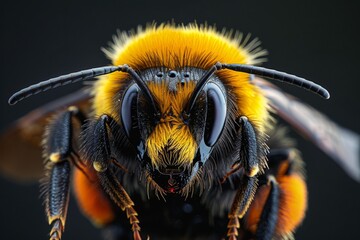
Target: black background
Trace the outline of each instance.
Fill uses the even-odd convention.
[[[89,1],[39,1],[35,3],[3,0],[0,7],[1,41],[1,79],[0,83],[1,129],[31,109],[57,97],[73,91],[81,85],[69,86],[34,97],[13,107],[7,106],[7,99],[15,91],[30,84],[55,76],[87,68],[110,64],[99,48],[108,44],[116,30],[129,30],[153,21],[160,23],[174,19],[178,23],[186,23],[193,22],[215,24],[219,28],[235,29],[259,38],[263,43],[263,47],[269,51],[268,61],[264,66],[303,76],[324,85],[331,93],[331,99],[327,101],[309,93],[292,87],[281,86],[287,91],[301,98],[326,114],[341,125],[359,132],[359,63],[360,49],[358,1],[223,1],[164,1],[160,2],[148,1],[98,1],[97,3]],[[359,238],[360,192],[360,185],[348,177],[332,160],[311,144],[295,135],[299,140],[299,145],[307,165],[309,192],[309,207],[306,219],[295,235],[299,239],[350,239]],[[21,185],[0,177],[0,225],[1,239],[46,239],[49,230],[42,207],[37,184]],[[99,234],[79,212],[75,202],[71,201],[64,239],[99,239]]]

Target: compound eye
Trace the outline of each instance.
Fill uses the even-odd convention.
[[[131,140],[139,139],[138,134],[139,133],[135,132],[136,127],[137,123],[137,111],[136,109],[138,92],[138,88],[135,83],[134,85],[133,83],[126,91],[123,97],[121,105],[121,119],[122,125],[128,138]]]
[[[224,91],[220,89],[218,85],[214,83],[208,83],[206,87],[207,95],[207,105],[208,103],[207,110],[206,123],[205,127],[204,140],[207,146],[211,147],[215,144],[219,137],[224,127],[226,119],[227,109],[226,100]]]

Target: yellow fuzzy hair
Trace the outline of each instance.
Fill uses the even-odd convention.
[[[190,165],[196,153],[197,144],[193,138],[189,128],[183,121],[181,118],[183,110],[195,86],[194,82],[190,82],[181,87],[175,94],[168,91],[168,85],[165,81],[159,84],[151,83],[148,86],[154,97],[159,104],[160,110],[163,116],[160,120],[160,123],[156,126],[154,130],[147,140],[146,144],[148,155],[155,161],[151,161],[156,165],[161,164],[176,165],[181,164]],[[173,155],[164,155],[165,152],[171,152],[176,153]]]
[[[233,37],[225,32],[220,33],[211,27],[193,24],[186,26],[176,26],[172,24],[164,24],[157,26],[153,25],[149,26],[144,30],[139,28],[137,33],[131,34],[121,34],[117,37],[109,50],[104,50],[114,65],[127,64],[138,71],[154,67],[165,67],[169,69],[178,69],[184,67],[194,67],[204,69],[208,69],[218,61],[224,63],[255,64],[261,61],[260,56],[264,55],[265,51],[261,51],[256,40],[246,44],[242,42],[240,33]],[[231,86],[232,92],[235,96],[238,109],[238,116],[247,116],[260,134],[264,134],[268,124],[269,116],[266,99],[258,88],[249,82],[249,74],[226,70],[221,70],[216,73],[226,86]],[[153,131],[146,142],[146,148],[153,164],[157,165],[160,161],[161,150],[167,145],[179,150],[178,155],[180,163],[191,163],[197,150],[197,145],[190,132],[189,128],[182,123],[180,118],[174,113],[174,117],[162,119],[160,124]],[[97,115],[108,114],[120,123],[119,110],[114,107],[114,98],[128,77],[127,73],[118,72],[102,76],[94,87],[94,110]],[[190,84],[179,93],[174,95],[166,91],[167,87],[155,84],[147,84],[160,106],[161,113],[166,115],[170,108],[174,111],[180,113],[195,85]]]

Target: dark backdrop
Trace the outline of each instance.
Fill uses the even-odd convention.
[[[1,128],[31,109],[51,99],[72,91],[80,85],[74,85],[35,97],[13,107],[7,106],[7,98],[15,91],[32,83],[54,76],[91,67],[105,65],[109,63],[99,48],[108,44],[116,30],[129,30],[153,21],[160,22],[174,19],[178,23],[187,23],[196,20],[200,23],[216,24],[218,28],[236,29],[262,39],[263,47],[270,52],[268,63],[264,66],[300,75],[324,85],[332,94],[331,100],[326,101],[305,91],[291,87],[283,86],[286,90],[303,99],[326,114],[341,125],[359,132],[359,62],[360,50],[358,1],[331,1],[327,0],[315,1],[225,1],[164,1],[160,2],[148,1],[102,1],[97,3],[88,1],[39,1],[35,3],[3,0],[1,4],[0,22],[1,26],[1,79],[0,83],[1,99]],[[351,179],[329,158],[309,143],[299,138],[299,147],[302,151],[307,167],[309,190],[309,207],[306,220],[296,233],[297,239],[353,239],[359,236],[360,186]],[[49,230],[43,212],[37,184],[22,185],[0,178],[0,225],[1,239],[46,239]],[[74,201],[71,201],[64,239],[99,239],[98,233],[79,212]]]

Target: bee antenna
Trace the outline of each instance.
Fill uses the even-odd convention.
[[[330,94],[326,89],[319,85],[313,82],[300,77],[283,72],[278,71],[271,69],[264,68],[251,65],[237,64],[226,64],[218,62],[210,68],[201,78],[196,85],[194,90],[187,104],[183,113],[185,118],[189,116],[197,98],[201,91],[214,73],[218,70],[227,69],[239,72],[243,72],[252,74],[268,78],[293,85],[297,86],[315,93],[326,99],[330,99]]]
[[[201,78],[196,85],[194,90],[192,93],[183,113],[185,118],[186,118],[189,116],[192,109],[199,94],[213,74],[218,70],[220,70],[222,67],[223,66],[218,63],[214,65],[201,77]]]
[[[22,100],[36,94],[55,88],[62,86],[91,78],[102,75],[108,74],[117,71],[121,71],[123,68],[123,66],[108,66],[104,67],[94,68],[64,75],[46,80],[30,86],[26,88],[22,89],[11,96],[8,101],[9,105],[13,105]]]
[[[278,71],[261,67],[251,65],[235,64],[221,64],[222,69],[228,69],[240,72],[248,73],[256,75],[286,83],[297,86],[301,88],[305,89],[317,94],[326,99],[330,99],[330,94],[326,89],[319,85],[313,82],[300,77],[283,72]]]
[[[22,100],[36,94],[55,88],[69,84],[85,80],[99,76],[109,74],[116,71],[126,72],[130,74],[133,78],[136,83],[144,94],[147,99],[152,105],[157,113],[157,106],[146,84],[140,77],[132,68],[127,65],[120,65],[118,66],[108,66],[89,69],[49,79],[30,86],[19,91],[14,94],[9,98],[8,102],[11,106]]]
[[[153,96],[150,91],[147,85],[135,71],[135,70],[130,67],[127,65],[123,65],[124,70],[121,70],[128,73],[133,77],[133,79],[136,83],[142,92],[144,94],[145,94],[146,99],[150,102],[152,106],[156,117],[159,117],[160,114],[156,103]]]

